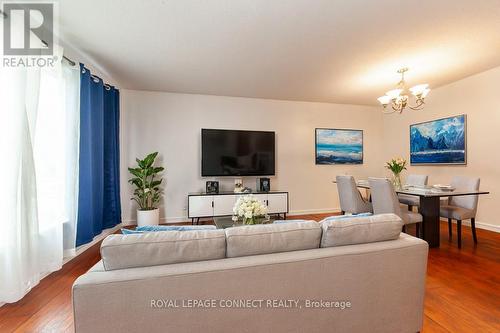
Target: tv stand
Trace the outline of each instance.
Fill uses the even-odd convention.
[[[191,220],[193,224],[198,224],[201,218],[210,218],[222,216],[228,216],[233,215],[233,208],[238,198],[241,196],[252,194],[256,198],[268,206],[268,214],[281,216],[282,214],[285,220],[289,210],[288,197],[288,192],[276,191],[271,191],[267,192],[238,193],[230,192],[222,192],[215,194],[200,192],[202,193],[192,193],[188,194],[188,216]]]

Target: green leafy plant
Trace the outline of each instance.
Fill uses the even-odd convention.
[[[137,166],[133,168],[128,168],[129,172],[134,176],[128,182],[135,186],[134,195],[131,199],[137,202],[140,210],[151,210],[156,209],[161,197],[162,191],[160,187],[163,179],[158,174],[164,171],[164,167],[155,167],[154,162],[159,152],[155,152],[147,155],[143,160],[136,158]]]
[[[392,171],[393,175],[393,181],[392,179],[393,184],[396,189],[400,189],[403,187],[400,175],[403,170],[406,170],[406,166],[407,162],[406,160],[400,157],[401,158],[394,158],[390,161],[386,163],[386,168]]]
[[[387,162],[386,163],[386,168],[392,171],[394,173],[392,174],[398,175],[404,170],[406,170],[406,166],[407,162],[405,159],[401,158],[393,158],[391,161]]]

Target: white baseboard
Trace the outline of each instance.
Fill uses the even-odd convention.
[[[498,233],[500,233],[500,226],[486,223],[478,221],[475,222],[477,230],[478,229],[481,229],[491,231]],[[469,228],[471,224],[470,220],[464,220],[463,222],[462,220],[462,225],[469,226]],[[453,223],[456,224],[456,222],[457,221],[453,220]],[[445,221],[447,220],[442,220]]]
[[[109,235],[114,233],[123,226],[123,222],[111,228],[103,230],[99,235],[95,236],[91,242],[82,245],[78,247],[73,251],[66,253],[63,259],[63,265],[67,263],[88,249]]]
[[[163,218],[165,217],[160,218],[160,224],[165,224],[178,223],[189,222],[192,220],[187,217],[173,217]],[[122,221],[123,226],[126,226],[137,225],[137,220],[133,219],[134,220],[130,220]]]

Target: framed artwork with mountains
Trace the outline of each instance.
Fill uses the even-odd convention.
[[[415,165],[444,164],[452,164],[465,165],[467,161],[466,138],[466,115],[459,115],[410,125],[410,164]]]

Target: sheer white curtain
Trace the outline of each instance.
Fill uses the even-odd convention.
[[[61,268],[64,252],[74,250],[76,231],[76,220],[78,184],[79,112],[79,66],[71,67],[64,61],[53,68],[33,69],[18,68],[14,69],[0,68],[0,101],[1,105],[0,138],[0,170],[4,183],[0,192],[0,302],[14,302],[22,298],[31,288],[37,284],[42,276]],[[57,47],[58,59],[62,59],[62,49]]]

